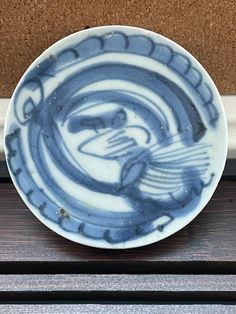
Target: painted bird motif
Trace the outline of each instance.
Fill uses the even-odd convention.
[[[78,151],[82,154],[92,157],[100,161],[99,171],[102,172],[105,161],[112,161],[119,164],[119,172],[117,186],[117,195],[123,194],[124,195],[128,194],[139,200],[151,200],[166,201],[171,200],[177,203],[179,199],[187,199],[186,194],[189,196],[188,190],[193,187],[196,194],[201,192],[204,186],[210,184],[211,178],[207,177],[207,172],[209,164],[209,157],[207,151],[209,145],[196,143],[187,146],[183,144],[182,139],[186,134],[169,135],[168,140],[171,140],[171,144],[166,145],[167,140],[160,142],[152,136],[150,130],[146,127],[134,124],[129,124],[126,112],[122,108],[104,113],[103,115],[82,115],[71,118],[68,127],[69,131],[73,133],[79,133],[86,130],[90,130],[89,136],[78,146]]]

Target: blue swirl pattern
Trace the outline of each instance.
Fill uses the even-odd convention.
[[[96,241],[102,240],[112,245],[139,238],[157,230],[161,233],[178,218],[189,214],[198,205],[203,189],[211,184],[215,174],[209,171],[209,150],[211,146],[204,140],[208,130],[217,128],[219,113],[215,104],[212,90],[198,69],[194,67],[188,56],[175,51],[170,45],[157,42],[145,35],[127,35],[119,30],[100,36],[89,36],[82,41],[46,58],[24,76],[14,95],[14,120],[10,125],[6,139],[8,165],[16,184],[24,195],[27,202],[37,209],[40,215],[58,225],[64,230]],[[30,158],[37,173],[37,179],[27,162]],[[165,71],[166,67],[172,74],[171,78]],[[163,72],[157,70],[163,67]],[[97,197],[97,203],[92,200]]]

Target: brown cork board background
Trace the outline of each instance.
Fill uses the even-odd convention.
[[[199,60],[208,71],[218,87],[221,94],[236,94],[236,0],[156,0],[112,0],[108,1],[102,0],[82,0],[78,1],[72,0],[0,0],[0,97],[11,95],[18,81],[31,62],[49,46],[56,41],[73,32],[89,27],[115,24],[132,25],[146,28],[160,33],[181,44]]]

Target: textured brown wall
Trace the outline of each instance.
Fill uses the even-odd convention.
[[[226,94],[236,93],[236,0],[162,0],[158,1],[152,0],[112,0],[108,1],[100,0],[82,0],[78,1],[70,0],[18,0],[0,0],[0,96],[10,96],[17,82],[30,63],[49,46],[56,41],[69,34],[87,27],[110,24],[124,24],[138,26],[150,29],[160,33],[176,41],[192,53],[205,67],[213,78],[221,93]]]

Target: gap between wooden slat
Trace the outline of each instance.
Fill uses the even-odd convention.
[[[55,303],[59,302],[64,303],[114,303],[118,304],[121,303],[125,304],[140,303],[144,304],[177,303],[187,304],[190,303],[205,303],[209,304],[214,303],[225,303],[236,304],[236,292],[230,292],[226,291],[218,292],[187,292],[189,291],[179,292],[145,291],[136,291],[128,292],[124,291],[114,292],[102,292],[98,291],[86,292],[65,291],[57,292],[53,291],[51,292],[10,292],[0,293],[0,303],[10,303],[8,302],[23,303],[31,302],[38,303]]]
[[[236,275],[236,261],[226,261],[222,262],[208,261],[132,261],[134,262],[98,261],[94,262],[90,261],[82,262],[83,261],[67,262],[15,262],[11,261],[5,262],[0,262],[0,274],[43,274],[119,274],[176,274],[187,275],[191,274],[200,275]]]

